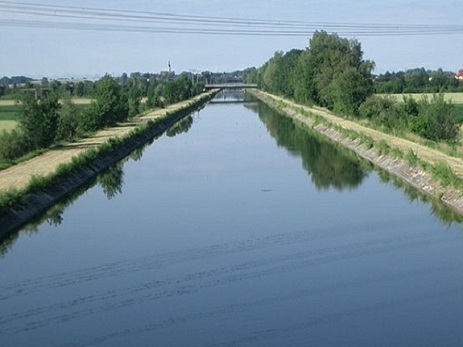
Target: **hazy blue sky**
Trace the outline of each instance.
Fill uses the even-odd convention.
[[[231,71],[252,66],[260,66],[278,50],[302,49],[307,47],[311,33],[302,37],[236,36],[95,31],[68,29],[13,27],[6,20],[55,20],[6,12],[7,3],[0,1],[0,76],[25,75],[36,77],[57,77],[66,75],[87,76],[110,74],[119,75],[123,72],[157,72],[165,68],[169,60],[175,72],[188,71]],[[215,17],[227,17],[270,20],[336,23],[418,25],[463,25],[461,0],[425,0],[415,1],[393,0],[384,1],[366,0],[335,0],[331,1],[293,0],[234,0],[230,1],[192,0],[82,0],[78,2],[69,0],[21,1],[9,0],[13,4],[40,4],[94,8],[160,12]],[[441,68],[454,71],[463,67],[463,29],[458,32],[444,35],[378,36],[364,37],[343,36],[357,39],[361,42],[365,58],[376,62],[376,73],[419,67],[430,69]]]

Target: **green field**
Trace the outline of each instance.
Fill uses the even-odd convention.
[[[14,103],[7,102],[4,102],[0,103],[0,131],[5,130],[9,130],[13,129],[16,125],[18,120],[19,120],[20,113],[19,105],[15,105]]]
[[[403,100],[403,96],[410,96],[417,100],[419,100],[421,97],[426,96],[430,99],[432,98],[433,94],[427,93],[412,93],[410,94],[379,94],[377,95],[384,96],[390,96],[394,98],[398,101],[402,101]],[[443,93],[445,101],[449,101],[451,100],[453,104],[457,105],[458,104],[463,104],[463,93]]]
[[[0,132],[3,130],[9,130],[14,128],[19,120],[20,114],[20,105],[16,102],[12,100],[0,100]],[[76,108],[80,110],[87,108],[90,103],[91,103],[91,99],[80,98],[76,98],[73,102],[75,103]]]

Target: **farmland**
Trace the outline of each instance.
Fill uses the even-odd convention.
[[[2,100],[0,103],[0,131],[5,130],[10,130],[14,128],[16,124],[19,119],[19,105],[14,101],[6,100]]]
[[[405,95],[410,96],[417,100],[421,99],[423,97],[432,98],[433,94],[429,93],[413,93],[409,94],[380,94],[378,95],[386,96],[386,95],[390,96],[394,98],[398,101],[402,101],[402,97]],[[444,97],[444,100],[449,101],[456,105],[463,105],[463,93],[443,93]]]
[[[17,101],[13,100],[0,100],[0,132],[3,130],[10,130],[14,128],[19,120],[20,114],[20,105]],[[77,108],[82,109],[87,107],[91,103],[91,99],[87,98],[74,98],[73,101]]]

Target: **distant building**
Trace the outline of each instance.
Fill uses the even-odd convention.
[[[455,76],[455,78],[459,80],[459,81],[463,81],[463,69],[462,69],[458,70],[458,71]]]
[[[175,72],[172,71],[171,64],[169,60],[167,70],[164,70],[160,72],[160,75],[162,79],[169,79],[174,77],[175,76]]]

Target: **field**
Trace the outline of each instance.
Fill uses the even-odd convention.
[[[16,101],[12,100],[0,100],[0,132],[3,130],[9,130],[13,129],[16,125],[20,115],[20,105]],[[86,108],[90,104],[92,100],[87,98],[73,98],[73,103],[80,109]]]
[[[382,96],[388,95],[394,98],[398,101],[402,101],[402,98],[404,95],[413,97],[414,99],[419,100],[421,97],[426,96],[430,99],[432,98],[433,94],[427,93],[413,93],[409,94],[378,94]],[[463,93],[443,93],[445,101],[446,100],[447,101],[451,100],[453,104],[458,105],[460,104],[463,105]]]
[[[15,127],[17,122],[19,119],[19,106],[13,101],[9,101],[2,100],[4,101],[0,101],[0,132],[3,130],[9,130]]]

